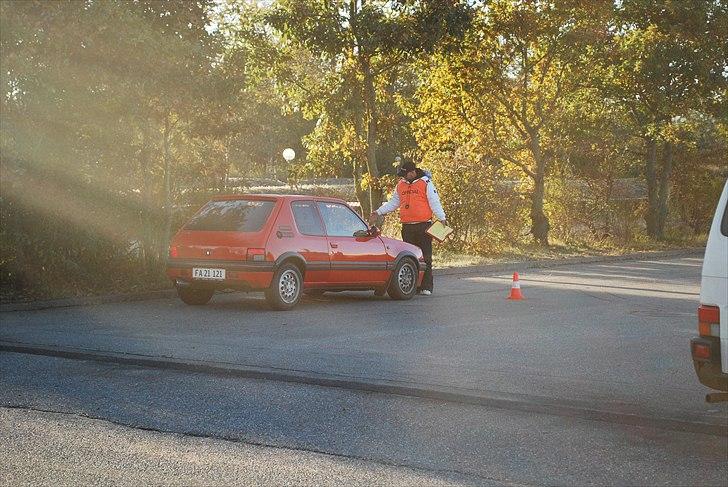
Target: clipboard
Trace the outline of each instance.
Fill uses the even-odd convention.
[[[443,242],[448,236],[454,232],[454,229],[448,226],[446,226],[439,221],[437,221],[430,226],[426,231],[426,233],[433,237],[433,238],[439,242]]]

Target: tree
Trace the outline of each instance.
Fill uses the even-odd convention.
[[[322,2],[310,2],[299,0],[280,0],[268,18],[271,24],[298,48],[302,47],[320,57],[319,67],[330,70],[323,78],[339,102],[344,101],[349,119],[347,124],[352,130],[346,129],[336,111],[319,110],[316,118],[334,120],[334,125],[343,128],[342,132],[353,132],[352,145],[346,150],[351,155],[358,194],[362,194],[362,178],[376,182],[380,176],[381,169],[377,159],[378,129],[381,115],[377,95],[378,87],[383,77],[415,54],[429,51],[444,38],[462,31],[469,19],[469,10],[465,2],[456,1],[440,2],[413,2],[358,0],[341,0]],[[379,205],[383,199],[380,185],[370,184],[367,189],[368,199],[361,202],[365,213]],[[323,109],[328,104],[316,100],[316,104]]]
[[[312,130],[314,124],[304,118],[300,110],[292,109],[279,89],[276,77],[272,75],[273,67],[280,55],[265,23],[266,8],[255,3],[231,1],[216,6],[212,20],[215,30],[221,38],[222,52],[213,69],[213,78],[208,88],[214,94],[199,132],[224,141],[226,158],[229,162],[230,169],[246,177],[265,177],[272,166],[276,171],[282,160],[281,153],[287,147],[293,148],[299,159],[305,159],[305,151],[300,139]]]
[[[616,11],[613,42],[609,55],[604,58],[606,65],[600,72],[601,85],[604,95],[619,104],[630,115],[633,134],[643,141],[645,151],[643,171],[648,191],[647,232],[651,237],[659,239],[664,237],[676,145],[680,143],[676,122],[687,116],[690,110],[703,108],[726,114],[728,110],[726,96],[728,56],[724,43],[728,36],[728,5],[710,0],[689,2],[646,0],[623,1]]]
[[[639,228],[635,217],[640,187],[636,180],[634,155],[638,148],[638,143],[631,135],[627,115],[621,107],[604,98],[598,90],[586,89],[571,98],[556,123],[554,132],[559,134],[559,145],[555,149],[555,159],[551,172],[552,184],[549,191],[549,204],[554,233],[563,241],[589,241],[598,242],[606,239],[618,244],[627,244]],[[584,234],[586,228],[590,233]]]
[[[508,0],[496,0],[481,10],[460,51],[455,55],[440,55],[425,72],[423,86],[420,92],[419,124],[422,128],[443,125],[441,117],[445,116],[448,124],[458,124],[466,138],[475,138],[494,155],[490,159],[517,167],[531,183],[529,188],[531,231],[536,241],[548,246],[549,221],[544,211],[545,184],[558,142],[558,134],[554,133],[554,123],[572,95],[584,88],[583,80],[590,63],[589,54],[595,45],[603,40],[606,28],[604,13],[591,2],[569,1],[547,2],[515,2]],[[446,125],[444,131],[448,131],[452,125]],[[471,157],[478,159],[477,153]]]
[[[47,270],[37,275],[61,275],[89,279],[88,267],[107,260],[109,266],[125,262],[130,240],[142,239],[145,271],[155,269],[166,246],[171,195],[173,158],[179,153],[180,131],[195,115],[197,85],[209,70],[214,45],[206,29],[208,2],[96,1],[34,2],[1,2],[0,7],[0,48],[2,56],[2,150],[0,155],[3,189],[3,218],[10,226],[3,235],[3,242]],[[8,264],[20,281],[31,270],[16,262]]]

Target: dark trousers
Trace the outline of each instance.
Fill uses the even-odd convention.
[[[432,291],[433,287],[432,262],[432,237],[425,232],[432,224],[428,222],[423,223],[409,224],[402,224],[402,240],[406,242],[417,246],[422,250],[426,265],[424,277],[420,289]]]

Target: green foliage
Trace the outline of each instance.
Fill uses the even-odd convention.
[[[651,237],[659,239],[664,237],[669,211],[670,188],[672,183],[674,155],[677,148],[682,143],[676,121],[686,117],[694,110],[707,111],[723,118],[728,111],[728,54],[724,43],[728,36],[728,7],[725,3],[706,0],[691,2],[666,2],[654,0],[633,0],[621,3],[615,12],[609,49],[598,61],[593,78],[604,97],[619,105],[629,116],[624,126],[635,137],[641,138],[644,152],[640,169],[645,178],[648,196],[646,215],[647,232]]]
[[[478,140],[470,157],[474,159],[485,153],[485,160],[495,160],[517,171],[530,200],[531,233],[538,242],[547,245],[549,224],[544,208],[545,184],[559,144],[559,137],[555,130],[556,120],[568,105],[568,99],[582,89],[582,79],[590,63],[589,54],[603,41],[606,30],[604,9],[584,2],[515,2],[504,0],[491,2],[480,13],[457,54],[434,57],[434,69],[423,70],[425,77],[419,93],[420,137],[433,138],[428,132],[430,127],[438,126],[440,143],[460,145],[456,140]]]
[[[429,154],[423,159],[422,166],[432,170],[433,179],[444,206],[448,213],[448,222],[457,232],[446,242],[445,247],[455,250],[477,253],[497,252],[508,246],[520,243],[527,228],[523,224],[527,205],[520,192],[518,183],[507,178],[507,172],[497,164],[487,163],[481,158],[473,159],[471,155],[475,148],[468,144],[453,153],[439,153]]]
[[[712,221],[712,217],[724,183],[728,177],[728,125],[719,123],[709,116],[692,113],[690,117],[685,119],[680,125],[679,142],[675,156],[675,170],[672,180],[671,210],[674,210],[673,227],[682,236],[707,234]]]
[[[364,212],[377,208],[381,200],[380,185],[375,182],[386,167],[381,158],[402,151],[401,141],[390,141],[387,136],[396,133],[386,121],[399,119],[391,88],[397,80],[387,76],[397,73],[399,65],[419,54],[432,51],[435,46],[458,36],[470,20],[470,10],[465,2],[427,2],[351,1],[311,2],[296,0],[279,0],[266,19],[282,35],[283,63],[277,63],[285,88],[295,101],[302,104],[307,115],[318,120],[317,129],[306,140],[313,163],[306,168],[320,174],[323,166],[339,172],[345,167],[350,168]],[[316,56],[307,64],[314,69],[295,69],[298,64],[288,52],[302,53]],[[382,152],[377,147],[389,143],[399,146]],[[382,124],[386,130],[383,138],[380,129]],[[331,163],[337,158],[344,163]],[[336,138],[338,143],[329,143]]]
[[[271,116],[274,99],[265,105],[263,92],[256,98],[229,86],[241,78],[230,75],[241,66],[220,63],[223,46],[219,35],[208,31],[213,3],[205,1],[141,1],[57,2],[10,1],[0,3],[0,50],[2,57],[2,125],[0,163],[3,221],[1,271],[3,294],[45,289],[47,295],[106,289],[113,270],[124,271],[119,279],[133,282],[153,271],[155,286],[161,282],[159,274],[176,216],[198,193],[221,188],[235,158],[246,152],[259,160],[261,151],[271,160],[285,144],[278,135],[289,130],[288,120]],[[270,145],[260,151],[256,143],[244,146],[255,132]],[[278,139],[274,148],[269,142]]]

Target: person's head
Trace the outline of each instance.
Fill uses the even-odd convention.
[[[397,171],[397,175],[404,178],[409,181],[413,181],[416,177],[417,173],[417,169],[415,164],[411,159],[407,159],[402,162]]]

